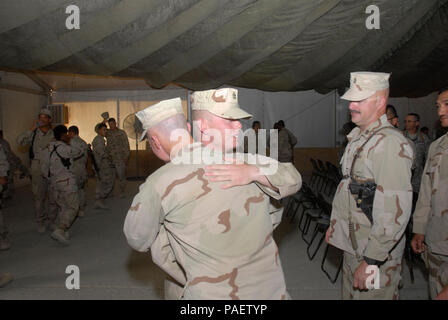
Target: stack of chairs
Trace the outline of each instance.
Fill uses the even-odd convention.
[[[290,220],[291,224],[296,216],[299,212],[298,230],[303,240],[307,245],[307,255],[310,260],[313,260],[321,247],[325,239],[326,233],[331,224],[330,219],[333,199],[339,183],[342,177],[338,168],[327,160],[325,163],[319,159],[314,159],[310,158],[313,168],[312,175],[309,183],[303,183],[300,191],[292,196],[285,211],[285,216],[291,216]],[[332,283],[335,283],[342,268],[342,255],[335,275],[331,276],[324,266],[328,255],[329,245],[327,244],[321,264],[321,269],[327,276]]]

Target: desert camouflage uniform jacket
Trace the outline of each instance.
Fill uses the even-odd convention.
[[[119,163],[126,160],[130,153],[130,148],[128,138],[124,130],[118,128],[114,130],[108,130],[106,135],[107,143],[107,148],[106,146],[107,151],[110,155],[114,163],[117,162]]]
[[[366,257],[380,261],[396,259],[401,259],[404,248],[404,239],[403,235],[410,217],[412,204],[411,169],[413,158],[413,150],[406,138],[389,124],[385,115],[372,124],[363,132],[357,127],[347,136],[349,141],[341,161],[342,171],[344,177],[340,183],[333,201],[333,207],[331,218],[329,242],[334,246],[359,257]],[[362,149],[354,166],[353,176],[359,182],[371,181],[377,184],[373,206],[373,226],[362,210],[357,208],[355,196],[350,193],[349,186],[350,180],[349,176],[354,157],[358,150],[372,134],[373,136]],[[353,222],[358,247],[357,253],[353,248],[349,233],[349,220]]]
[[[42,174],[45,178],[49,179],[52,185],[56,190],[60,191],[73,192],[77,191],[76,177],[73,171],[73,159],[82,155],[83,150],[77,147],[65,143],[61,141],[57,141],[50,144],[41,154],[41,166]],[[68,169],[62,162],[60,157],[69,159],[70,165]]]
[[[48,130],[47,133],[43,133],[39,128],[35,130],[35,136],[33,146],[34,159],[39,161],[41,151],[47,148],[50,143],[55,141],[55,140],[52,128]],[[31,145],[33,139],[34,131],[28,130],[19,135],[16,142],[20,145]]]
[[[425,235],[425,241],[428,245],[433,253],[448,256],[448,134],[446,134],[431,144],[428,155],[428,159],[425,166],[418,200],[413,218],[413,232],[419,234]]]
[[[71,139],[70,144],[75,147],[82,150],[82,154],[78,157],[75,158],[72,165],[73,165],[72,171],[74,172],[77,177],[83,177],[87,175],[87,171],[86,166],[88,158],[88,146],[86,142],[81,138],[78,136],[76,136]]]
[[[274,226],[280,222],[277,208],[273,208],[268,197],[257,184],[234,187],[223,191],[221,182],[209,182],[204,174],[204,164],[173,164],[174,160],[152,174],[140,188],[127,215],[124,226],[124,232],[131,247],[139,251],[147,251],[150,247],[154,262],[185,286],[183,295],[184,299],[281,299],[287,297],[283,273],[278,255],[278,249],[272,237]],[[279,185],[280,197],[282,192],[294,193],[299,189],[301,182],[300,175],[293,166],[279,166],[279,173],[267,177],[274,186]],[[198,142],[182,150],[178,155],[205,149]],[[281,182],[281,175],[287,177]]]

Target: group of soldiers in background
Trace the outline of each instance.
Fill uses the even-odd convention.
[[[97,182],[94,209],[108,209],[104,204],[104,200],[113,190],[116,171],[119,180],[120,196],[124,197],[126,180],[126,162],[130,152],[128,140],[125,132],[117,127],[114,118],[107,119],[96,126],[95,130],[98,134],[92,142],[93,148],[92,154],[90,147],[79,135],[79,129],[75,125],[68,128],[62,124],[52,128],[52,112],[44,107],[40,112],[32,128],[19,135],[17,139],[18,145],[29,146],[30,172],[11,151],[8,143],[0,138],[0,145],[8,162],[7,179],[7,187],[3,187],[2,197],[10,198],[13,187],[13,173],[17,168],[22,172],[22,176],[30,176],[34,201],[35,217],[39,233],[44,234],[48,226],[52,230],[51,237],[65,245],[69,244],[70,235],[68,231],[76,218],[84,216],[86,208],[86,195],[85,190],[88,179],[87,165],[89,157],[94,165]],[[10,245],[8,240],[6,228],[2,220],[2,230],[0,240],[0,249],[8,249]],[[109,123],[109,130],[104,122]]]

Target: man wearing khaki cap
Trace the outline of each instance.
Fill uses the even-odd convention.
[[[238,98],[238,90],[233,88],[224,88],[212,90],[194,92],[190,97],[191,101],[193,121],[193,132],[195,141],[199,141],[203,144],[223,152],[232,152],[238,145],[238,139],[242,126],[240,120],[253,116],[240,108]],[[227,188],[253,182],[248,178],[259,171],[255,166],[247,164],[219,164],[206,167],[207,175],[214,181],[229,181],[225,186]],[[277,199],[283,198],[296,192],[293,189],[301,187],[301,176],[292,163],[281,163],[275,162],[279,169],[272,175],[267,175],[266,187],[281,186],[277,189],[273,189],[279,193],[270,195]],[[256,162],[260,160],[267,161],[274,160],[258,155],[256,157],[252,157]],[[293,186],[291,190],[287,188],[288,185]],[[246,157],[250,155],[245,154]]]
[[[41,151],[46,149],[50,143],[55,141],[51,125],[52,119],[52,114],[49,109],[43,108],[40,112],[37,120],[33,123],[33,127],[19,135],[17,139],[17,144],[24,146],[29,146],[29,156],[31,163],[31,176],[32,190],[34,198],[35,214],[39,233],[45,233],[47,221],[54,224],[53,217],[49,217],[46,208],[46,204],[48,200],[48,195],[49,185],[47,180],[42,177],[41,170]]]
[[[183,286],[176,298],[187,299],[287,299],[286,287],[276,245],[272,237],[274,227],[271,216],[271,208],[265,185],[252,183],[232,188],[223,189],[224,183],[211,181],[205,174],[205,164],[217,159],[223,159],[224,155],[221,150],[206,147],[199,143],[194,143],[181,108],[181,102],[179,98],[163,101],[136,114],[144,128],[142,139],[147,137],[152,150],[161,159],[168,163],[150,176],[140,188],[139,192],[134,199],[125,221],[124,232],[131,247],[138,251],[146,251],[150,249],[154,261]],[[273,185],[274,190],[282,188],[289,189],[295,184],[297,189],[299,176],[290,184],[286,183],[282,186]],[[195,160],[198,154],[201,161],[184,161],[189,159]]]
[[[412,202],[411,169],[413,157],[413,150],[406,138],[387,121],[386,110],[389,93],[389,73],[355,72],[351,74],[350,88],[342,98],[351,102],[349,108],[352,120],[357,126],[348,136],[349,141],[341,161],[343,178],[338,187],[334,198],[331,219],[331,225],[327,233],[327,243],[344,250],[343,277],[343,286],[342,295],[343,299],[397,299],[399,282],[401,278],[401,263],[405,245],[404,233],[410,217]],[[375,284],[373,280],[379,280]]]

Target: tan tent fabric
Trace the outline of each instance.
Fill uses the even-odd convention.
[[[391,72],[392,95],[414,97],[424,96],[447,85],[445,74],[448,68],[448,0],[197,0],[79,0],[75,1],[37,0],[2,0],[0,4],[0,66],[24,70],[37,70],[94,75],[121,76],[143,78],[151,87],[160,88],[172,83],[194,90],[214,88],[225,84],[271,91],[293,91],[315,89],[322,94],[338,88],[341,93],[347,85],[349,72],[360,70]],[[64,10],[69,3],[80,7],[80,30],[68,30],[65,25],[68,15]],[[380,10],[380,30],[368,30],[364,24],[367,18],[366,7],[376,4]]]

